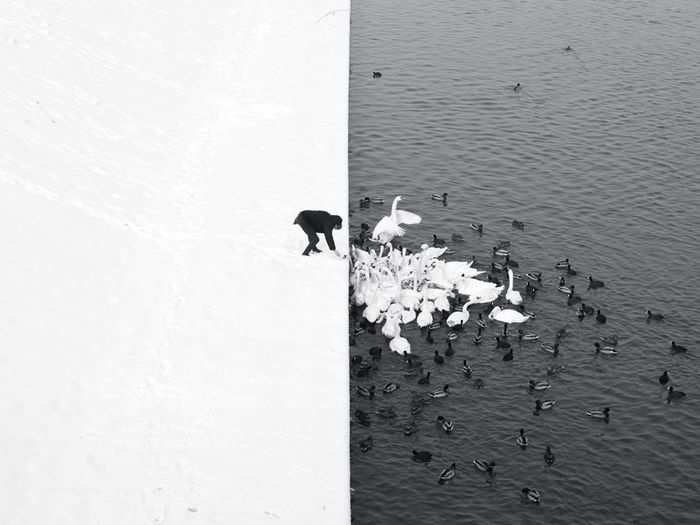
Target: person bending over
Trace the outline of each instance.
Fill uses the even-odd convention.
[[[342,218],[337,215],[332,215],[325,211],[309,210],[304,210],[299,213],[293,223],[300,226],[308,238],[308,245],[301,255],[308,256],[310,252],[320,252],[316,245],[319,241],[318,233],[323,233],[329,247],[337,256],[342,257],[336,249],[333,237],[333,229],[341,229],[342,225]]]

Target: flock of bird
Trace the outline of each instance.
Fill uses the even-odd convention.
[[[446,357],[454,356],[453,342],[459,338],[472,317],[470,307],[481,304],[482,311],[475,320],[476,332],[471,342],[480,345],[490,321],[502,323],[502,335],[495,336],[496,348],[504,350],[503,362],[513,361],[513,337],[518,343],[539,342],[539,335],[520,328],[537,315],[525,309],[525,297],[515,287],[515,279],[526,280],[525,296],[533,299],[542,288],[542,272],[514,273],[520,264],[510,258],[510,242],[501,240],[492,250],[492,259],[489,265],[472,261],[445,261],[442,257],[450,253],[445,241],[433,235],[432,244],[424,244],[414,253],[397,243],[406,232],[405,226],[420,224],[421,216],[398,207],[402,197],[396,196],[393,201],[390,214],[382,218],[371,231],[369,225],[362,223],[360,235],[352,240],[350,284],[351,347],[357,347],[357,338],[365,332],[376,333],[378,328],[387,341],[389,350],[402,358],[406,369],[404,376],[420,385],[430,385],[431,371],[425,372],[421,357],[412,353],[411,342],[402,335],[402,327],[415,322],[429,345],[435,342],[433,332],[447,326],[445,355],[435,350],[431,360],[437,365],[443,365]],[[567,296],[567,306],[577,306],[576,314],[580,320],[591,316],[600,325],[607,324],[607,318],[601,311],[583,302],[574,285],[567,286],[565,276],[577,275],[568,258],[553,265],[563,273],[556,289]],[[428,403],[450,396],[449,383],[425,394],[413,392],[410,404],[411,417],[403,430],[408,437],[417,431],[416,417]],[[384,350],[383,346],[371,346],[366,357],[359,353],[351,356],[351,374],[358,379],[369,378]],[[618,354],[616,335],[608,335],[593,344],[595,355],[612,357]],[[667,389],[666,402],[683,398],[686,394],[674,388],[667,370],[657,380]],[[554,344],[540,343],[541,350],[557,358],[561,340],[568,335],[565,327],[556,332]],[[476,458],[472,463],[475,469],[494,476],[496,461]],[[610,422],[610,407],[588,409],[585,413],[589,418]],[[356,394],[373,401],[378,390],[375,385],[366,386],[357,383]],[[557,402],[552,399],[536,399],[534,415],[553,409]],[[522,488],[521,496],[525,502],[540,503],[541,497],[536,488]],[[447,483],[456,476],[456,464],[452,463],[439,473],[438,483]],[[354,413],[354,423],[369,427],[372,418],[368,412],[358,409]],[[529,392],[545,392],[551,388],[549,381],[529,380]],[[432,460],[432,453],[425,450],[412,450],[412,460],[426,464]],[[454,429],[453,422],[439,415],[435,425],[449,435]],[[397,416],[395,409],[390,407],[375,411],[377,416],[389,419]],[[523,428],[514,442],[523,450],[530,444]],[[552,465],[556,459],[549,443],[543,455],[546,466]],[[473,370],[467,360],[462,360],[461,371],[466,380],[472,378]],[[390,395],[401,387],[391,381],[382,387],[382,395]],[[359,442],[361,452],[368,452],[373,446],[373,438],[369,436]],[[588,289],[605,288],[605,282],[588,276]],[[374,203],[383,204],[383,200],[366,197],[360,201],[360,207],[367,207]],[[647,321],[661,321],[664,314],[647,310]],[[564,370],[564,366],[550,366],[546,371],[548,378]],[[670,346],[673,353],[687,352],[686,348],[673,341]],[[448,193],[432,194],[432,199],[447,203]],[[482,235],[483,224],[472,224],[471,229]],[[513,228],[524,230],[525,224],[514,219]],[[474,388],[484,387],[483,379],[474,378]],[[452,234],[452,242],[464,241],[460,234]],[[518,326],[517,335],[508,332],[510,325]]]

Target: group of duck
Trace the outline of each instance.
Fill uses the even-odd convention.
[[[407,368],[405,377],[418,377],[418,384],[430,384],[430,372],[424,373],[420,359],[411,353],[411,343],[401,335],[401,326],[416,322],[428,343],[434,342],[432,332],[443,326],[448,327],[446,357],[454,355],[453,343],[470,319],[470,306],[480,304],[490,308],[487,319],[503,323],[503,335],[496,337],[496,347],[504,349],[503,361],[513,361],[513,348],[508,339],[509,325],[521,325],[536,315],[525,310],[523,295],[514,288],[518,263],[510,258],[509,241],[501,241],[492,250],[492,262],[486,266],[472,261],[446,261],[440,258],[449,253],[445,241],[434,235],[432,244],[424,244],[415,253],[397,244],[396,239],[406,233],[404,225],[420,224],[422,218],[414,213],[397,208],[402,196],[397,196],[393,201],[390,214],[380,219],[372,231],[365,223],[351,245],[350,312],[352,327],[350,346],[356,346],[356,338],[365,331],[375,333],[379,326],[390,350],[402,356]],[[559,292],[566,294],[568,306],[578,305],[576,314],[580,320],[592,315],[598,324],[606,324],[607,318],[600,310],[586,304],[562,274],[558,287]],[[382,346],[373,346],[369,351],[371,362],[356,354],[352,358],[352,373],[359,378],[369,376],[376,360],[381,358]],[[426,403],[449,395],[449,384],[423,396],[413,394],[410,414],[415,418]],[[603,337],[594,344],[596,355],[615,356],[618,339],[615,335]],[[533,298],[541,288],[542,275],[539,271],[516,276],[527,281],[525,294]],[[558,331],[553,344],[542,343],[539,348],[557,357],[561,339],[566,336],[566,328]],[[478,345],[482,342],[487,321],[480,312],[476,321],[477,332],[471,342]],[[479,471],[493,475],[496,462],[475,458],[472,463]],[[609,422],[610,407],[586,410],[587,417]],[[452,463],[441,472],[438,478],[440,485],[449,481],[456,476],[456,464]],[[535,401],[534,415],[553,408],[557,402],[548,398]],[[555,268],[568,276],[577,274],[568,258],[555,263]],[[517,334],[518,343],[537,342],[540,336],[519,328]],[[540,503],[540,494],[536,489],[522,488],[522,497],[526,502]],[[424,450],[412,450],[413,461],[426,463],[432,460],[432,453]],[[548,381],[529,380],[530,392],[549,390],[551,386]],[[439,415],[435,424],[445,432],[450,434],[455,426],[451,421]],[[376,388],[357,385],[357,395],[374,400]],[[359,409],[354,412],[356,422],[366,427],[371,423],[369,414]],[[544,452],[545,465],[553,465],[555,458],[550,444]],[[589,276],[588,289],[604,288],[605,282]],[[526,448],[529,444],[523,428],[515,441],[519,447]],[[668,386],[667,401],[678,399],[686,395]],[[411,435],[417,429],[414,418],[405,426],[404,435]],[[372,448],[373,442],[371,436],[359,443],[364,453]],[[399,384],[387,383],[382,390],[385,395],[397,391]],[[465,377],[472,378],[472,367],[463,359],[462,370]],[[661,321],[664,315],[647,311],[648,321]],[[436,349],[432,360],[439,365],[445,363],[445,358]],[[380,417],[393,418],[397,413],[385,410],[376,412]],[[670,382],[668,371],[664,371],[659,381],[663,386]],[[431,198],[446,203],[447,193],[433,194]],[[556,375],[563,367],[550,366],[547,371],[548,376]],[[672,342],[672,352],[685,352],[686,348]],[[367,197],[360,202],[361,207],[380,200]],[[482,223],[470,227],[480,235],[484,232]],[[524,222],[513,220],[513,227],[524,231]],[[461,234],[453,234],[452,242],[463,242]],[[475,379],[474,388],[483,387],[483,379]],[[508,280],[506,284],[500,282],[499,275]],[[375,248],[366,247],[371,242],[377,243]]]

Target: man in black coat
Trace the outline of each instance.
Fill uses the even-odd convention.
[[[333,238],[333,229],[341,229],[342,225],[342,218],[337,215],[332,215],[325,211],[304,210],[299,213],[295,219],[294,224],[298,224],[306,234],[308,238],[308,245],[301,255],[308,256],[310,251],[317,252],[321,251],[316,246],[319,241],[318,233],[323,233],[330,249],[340,256],[336,248]]]

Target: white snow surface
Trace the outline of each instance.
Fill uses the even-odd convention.
[[[301,209],[325,209],[347,217],[347,97],[349,1],[197,2],[180,0],[132,2],[34,0],[4,3],[0,19],[0,53],[5,72],[0,87],[0,224],[0,418],[0,524],[244,524],[265,523],[335,524],[349,522],[347,263],[328,254],[300,257],[306,238],[292,222]],[[335,233],[338,247],[346,249],[347,228]]]

